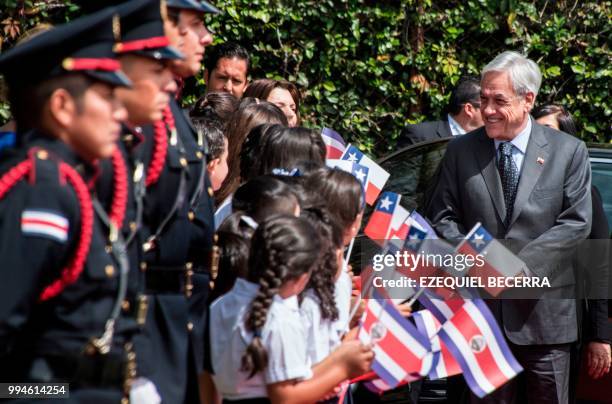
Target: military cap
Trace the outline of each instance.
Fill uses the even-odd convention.
[[[4,74],[9,87],[37,83],[46,79],[72,72],[82,73],[94,79],[117,86],[130,86],[131,82],[120,69],[120,64],[113,51],[115,40],[119,33],[118,28],[119,21],[115,9],[110,8],[95,14],[83,17],[40,34],[25,42],[16,46],[0,55],[0,72]]]
[[[167,0],[167,6],[173,8],[191,10],[197,11],[203,13],[211,13],[215,14],[219,13],[219,10],[211,4],[205,1],[195,0]]]
[[[170,45],[169,39],[165,36],[164,31],[163,19],[165,18],[166,9],[165,0],[135,0],[116,7],[121,19],[121,41],[115,45],[114,49],[118,54],[129,53],[139,54],[155,59],[180,59],[184,57],[179,51]]]

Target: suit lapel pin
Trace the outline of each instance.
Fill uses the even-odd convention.
[[[545,158],[539,157],[538,157],[536,161],[539,165],[544,165],[545,160],[543,159]]]

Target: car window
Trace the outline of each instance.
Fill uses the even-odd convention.
[[[435,184],[435,177],[437,168],[444,155],[449,139],[441,139],[434,141],[413,145],[392,154],[378,161],[381,167],[391,174],[383,190],[397,193],[402,196],[400,204],[410,212],[417,207],[423,207],[425,198],[431,186]],[[367,264],[361,259],[369,255],[363,253],[375,251],[377,248],[373,242],[364,236],[362,232],[356,239],[354,248],[352,252],[350,261],[355,269]],[[367,224],[370,216],[373,211],[373,207],[367,207],[364,214],[363,227]]]
[[[599,162],[593,161],[591,162],[592,172],[592,184],[597,187],[601,195],[604,209],[609,226],[612,221],[612,186],[609,184],[612,184],[612,159],[605,162],[601,160],[605,159],[595,159],[600,160]]]

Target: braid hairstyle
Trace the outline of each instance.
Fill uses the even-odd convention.
[[[220,226],[216,233],[218,237],[217,245],[219,249],[218,276],[214,281],[214,287],[209,296],[209,302],[211,303],[219,297],[231,290],[237,278],[246,278],[248,271],[248,261],[251,238],[255,230],[246,223],[242,218],[246,213],[237,211],[226,218]]]
[[[338,270],[338,266],[335,252],[343,246],[342,228],[332,220],[330,215],[325,207],[310,207],[302,210],[301,215],[311,223],[317,231],[321,240],[320,258],[318,266],[314,269],[306,288],[313,290],[319,301],[322,318],[330,321],[334,321],[338,319],[338,309],[335,302],[334,291],[335,293],[335,281]]]
[[[304,274],[309,273],[318,263],[318,255],[321,245],[317,232],[306,219],[283,215],[274,217],[261,223],[255,232],[252,239],[248,265],[249,270],[248,281],[259,284],[259,292],[252,302],[245,319],[245,328],[255,334],[242,359],[242,371],[250,372],[249,378],[267,367],[268,356],[262,340],[262,330],[266,322],[268,311],[281,286],[288,281],[297,279]]]

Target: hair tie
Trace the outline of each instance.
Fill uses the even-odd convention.
[[[301,173],[299,169],[295,168],[294,168],[290,171],[287,170],[283,168],[275,168],[273,169],[272,170],[272,174],[275,175],[297,177],[301,176]]]
[[[258,227],[258,223],[251,217],[246,215],[242,215],[240,219],[242,221],[254,230],[256,230]]]
[[[254,338],[260,338],[262,337],[261,330],[259,327],[258,329],[254,330]]]

